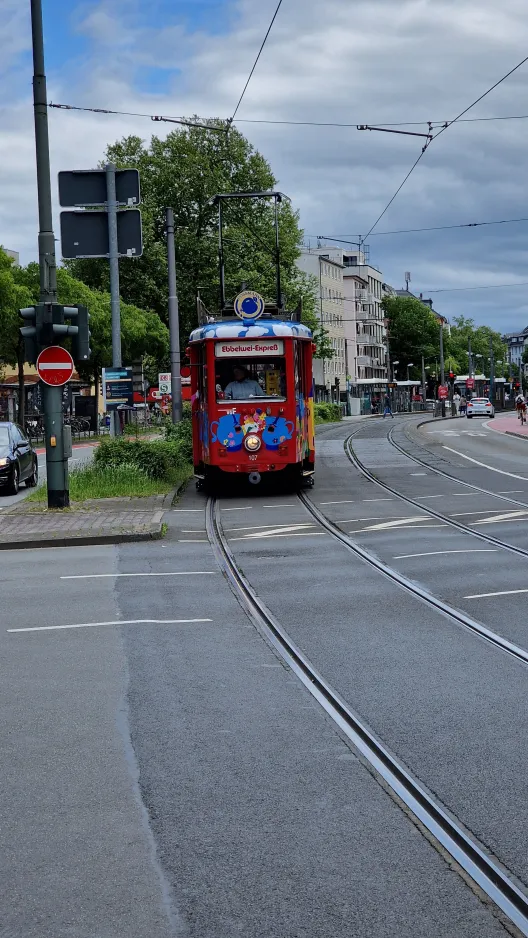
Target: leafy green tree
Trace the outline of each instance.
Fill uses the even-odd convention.
[[[400,364],[400,370],[413,361],[412,376],[418,378],[422,370],[420,361],[422,354],[426,360],[433,359],[439,355],[439,349],[440,323],[428,307],[418,299],[413,297],[385,296],[382,301],[382,307],[388,322],[388,335],[391,360],[397,360]]]
[[[461,373],[466,373],[468,366],[468,344],[471,340],[474,369],[478,371],[482,367],[487,373],[490,363],[490,338],[495,362],[507,363],[507,348],[502,339],[500,333],[487,326],[475,327],[474,320],[462,316],[454,317],[451,327],[451,333],[447,340],[448,354],[453,356],[458,361]],[[503,366],[495,366],[497,375],[503,370]]]
[[[19,313],[19,309],[31,305],[32,301],[30,291],[24,284],[17,281],[17,268],[14,267],[12,259],[0,248],[0,364],[9,365],[18,369],[18,421],[23,424],[25,417],[24,411],[25,405],[24,382],[24,344],[19,330],[22,323]]]
[[[121,295],[126,302],[154,310],[163,321],[167,321],[167,273],[165,231],[165,208],[170,205],[174,208],[177,273],[182,345],[184,349],[190,331],[196,324],[196,300],[199,293],[206,308],[214,312],[219,305],[218,236],[218,209],[210,201],[215,194],[242,191],[267,191],[276,189],[276,180],[267,161],[237,129],[226,130],[226,125],[220,121],[210,121],[219,131],[189,128],[174,130],[164,139],[153,136],[148,145],[135,136],[125,138],[108,147],[105,156],[120,168],[137,167],[140,172],[144,250],[143,257],[120,263]],[[263,294],[267,301],[275,301],[275,237],[273,227],[273,205],[267,200],[239,200],[224,202],[225,272],[226,298],[231,301],[244,283]],[[281,285],[288,309],[293,309],[302,300],[304,321],[315,330],[322,353],[328,355],[329,349],[316,316],[315,293],[308,277],[295,267],[303,236],[298,217],[285,199],[279,206]],[[81,259],[68,264],[70,271],[92,288],[105,292],[109,290],[109,270],[106,261]]]
[[[89,309],[92,356],[88,362],[76,365],[80,377],[88,383],[95,384],[97,393],[101,369],[112,364],[111,337],[111,306],[109,293],[94,290],[74,277],[65,268],[58,268],[57,273],[58,301],[64,305],[86,305]],[[169,353],[169,336],[167,327],[153,311],[141,309],[131,304],[121,303],[122,358],[126,364],[135,361],[148,354],[160,369],[167,367]],[[25,292],[27,299],[22,305],[30,305],[39,301],[39,269],[37,263],[31,263],[25,268],[15,268],[13,272]],[[12,340],[17,341],[18,331],[21,324],[17,305],[11,328]]]

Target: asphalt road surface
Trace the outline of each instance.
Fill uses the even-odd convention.
[[[140,938],[230,938],[238,934],[255,938],[394,938],[492,938],[508,934],[499,915],[370,772],[303,687],[251,625],[217,567],[205,530],[205,498],[190,490],[167,516],[169,532],[165,541],[108,547],[3,552],[3,624],[0,633],[2,769],[0,816],[3,843],[0,880],[2,932],[22,938]],[[255,590],[327,680],[388,746],[523,885],[528,882],[526,843],[526,671],[523,665],[423,604],[352,555],[321,528],[294,495],[246,490],[220,499],[222,524],[233,552]],[[415,419],[352,421],[319,433],[317,483],[309,495],[324,513],[378,557],[527,648],[523,594],[480,596],[524,586],[525,560],[427,515],[428,500],[447,516],[463,513],[468,525],[528,549],[525,523],[497,517],[523,508],[440,477],[395,450],[385,436],[394,427],[402,446],[463,479],[528,504],[527,443],[471,426],[486,437],[455,437],[458,452],[525,479],[507,477],[444,450],[443,431],[463,420],[417,428]],[[353,447],[378,478],[426,506],[416,509],[362,476],[343,452],[343,439],[356,430]]]

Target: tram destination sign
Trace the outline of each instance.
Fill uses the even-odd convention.
[[[217,358],[246,356],[247,357],[257,357],[263,355],[284,355],[284,344],[282,340],[278,339],[262,339],[260,340],[235,340],[219,342],[215,342],[215,354]]]

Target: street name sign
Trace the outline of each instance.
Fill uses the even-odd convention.
[[[40,379],[46,384],[53,387],[61,386],[65,384],[71,379],[74,368],[73,358],[67,350],[58,346],[50,346],[42,351],[38,357],[37,362],[37,369]]]

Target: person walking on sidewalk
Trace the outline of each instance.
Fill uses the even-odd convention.
[[[453,403],[455,407],[455,413],[458,418],[460,411],[461,399],[461,395],[460,395],[457,390],[453,396]]]
[[[390,415],[394,420],[394,416],[392,412],[391,405],[390,395],[386,393],[385,397],[384,406],[383,419],[384,417]]]

